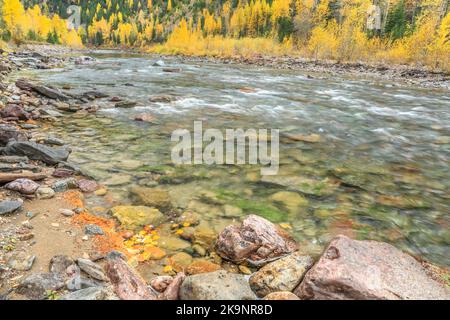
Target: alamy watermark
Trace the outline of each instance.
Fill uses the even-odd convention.
[[[171,140],[178,143],[172,148],[171,157],[173,163],[179,165],[198,165],[202,164],[211,165],[246,165],[261,165],[261,175],[277,175],[279,168],[279,129],[226,129],[222,131],[218,129],[211,129],[203,130],[203,121],[195,121],[193,133],[187,129],[181,129],[175,130],[172,134]]]

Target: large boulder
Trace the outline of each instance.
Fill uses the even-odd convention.
[[[67,160],[70,154],[68,150],[64,148],[54,148],[32,142],[10,142],[7,146],[5,150],[5,154],[9,155],[26,156],[30,159],[35,160],[39,160],[44,162],[50,165],[55,165],[59,163]]]
[[[138,205],[142,205],[150,207],[154,207],[160,210],[166,210],[170,209],[172,205],[171,200],[169,194],[166,190],[154,188],[134,187],[130,189],[130,193],[132,197]]]
[[[450,291],[429,277],[422,265],[413,258],[388,244],[374,241],[361,241],[353,240],[345,236],[337,236],[330,244],[318,262],[306,275],[303,281],[294,292],[302,299],[330,299],[334,300],[361,299],[423,300],[432,299],[450,299]]]
[[[232,225],[224,229],[220,234],[216,243],[216,249],[219,255],[225,259],[238,263],[245,261],[249,262],[255,265],[261,265],[279,257],[289,254],[297,250],[297,244],[286,232],[272,223],[265,219],[255,215],[250,215],[239,225]]]
[[[254,292],[256,292],[259,297],[264,297],[274,292],[287,291],[292,292],[300,283],[306,273],[314,264],[314,260],[309,256],[304,256],[297,252],[283,258],[282,258],[265,266],[250,277],[250,285]]]
[[[244,275],[230,273],[221,269],[220,271],[189,276],[184,281],[179,292],[181,300],[255,300],[256,296],[252,291]]]
[[[9,125],[0,124],[0,147],[2,147],[6,146],[9,142],[13,140],[16,141],[27,141],[28,139],[27,135],[20,131],[14,127]]]
[[[111,209],[111,214],[118,219],[123,227],[128,229],[135,230],[147,225],[152,225],[157,226],[161,224],[165,220],[165,216],[157,209],[143,206],[116,206]]]

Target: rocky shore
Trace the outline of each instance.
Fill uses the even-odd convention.
[[[450,299],[450,291],[443,277],[448,271],[416,259],[388,244],[374,241],[361,241],[339,236],[332,240],[320,257],[309,256],[284,228],[256,215],[250,215],[227,227],[218,234],[202,220],[199,214],[174,208],[166,191],[162,189],[137,187],[129,190],[134,205],[119,205],[111,208],[107,218],[90,213],[84,200],[91,195],[104,197],[109,191],[69,162],[72,147],[57,137],[49,136],[45,129],[59,118],[94,113],[103,106],[132,107],[135,103],[94,91],[74,95],[70,87],[60,88],[26,79],[11,80],[16,70],[30,68],[45,69],[70,64],[96,63],[94,59],[80,55],[59,55],[57,50],[43,49],[3,53],[0,63],[1,82],[0,125],[0,299],[99,300],[240,300],[365,299]],[[161,261],[162,268],[148,274],[141,271],[141,266],[152,261]],[[153,121],[143,114],[136,121]]]
[[[228,58],[179,56],[182,61],[187,61],[196,63],[205,62],[235,65],[243,64],[261,67],[269,67],[278,69],[300,71],[303,73],[307,73],[309,78],[331,79],[335,76],[350,78],[355,78],[373,80],[391,81],[399,85],[413,85],[430,88],[437,88],[450,89],[450,74],[444,72],[432,71],[423,67],[414,67],[406,65],[371,64],[360,62],[349,62],[327,61],[290,57],[279,57],[257,56],[251,58],[241,57]]]

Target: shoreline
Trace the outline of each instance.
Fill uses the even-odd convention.
[[[105,50],[129,52],[135,54],[141,54],[147,56],[154,56],[162,58],[167,57],[173,57],[187,62],[200,63],[204,62],[231,65],[242,65],[273,68],[283,70],[301,71],[305,73],[319,74],[328,76],[355,77],[362,79],[377,80],[397,82],[404,85],[413,85],[428,88],[445,89],[450,90],[450,73],[442,71],[433,71],[426,67],[419,67],[405,64],[389,65],[382,63],[350,62],[342,62],[330,60],[317,60],[299,57],[282,57],[258,55],[254,57],[245,57],[241,56],[231,57],[197,56],[193,56],[178,54],[163,54],[127,48],[121,48],[99,47],[98,48],[86,47],[86,52],[91,53],[97,50]],[[315,76],[309,75],[312,79]]]
[[[195,298],[203,298],[199,296],[193,296],[194,293],[182,289],[183,282],[201,287],[205,283],[217,281],[216,273],[223,272],[217,276],[220,280],[224,276],[230,284],[238,289],[239,294],[231,297],[236,298],[256,298],[252,290],[256,290],[260,299],[267,295],[267,291],[274,293],[287,290],[268,288],[264,282],[267,275],[263,269],[252,267],[250,261],[261,262],[261,265],[272,266],[276,271],[281,262],[293,265],[296,270],[294,275],[290,274],[279,280],[285,283],[290,283],[288,287],[291,294],[278,295],[277,298],[293,299],[298,296],[308,298],[306,294],[310,288],[310,283],[303,281],[304,288],[300,287],[300,281],[311,268],[313,264],[310,259],[295,254],[297,245],[293,243],[288,234],[273,224],[261,218],[250,216],[245,219],[249,223],[248,227],[254,230],[254,238],[245,240],[256,245],[268,235],[279,242],[265,244],[264,250],[256,250],[250,255],[234,251],[239,247],[237,242],[228,242],[229,238],[221,234],[216,241],[216,235],[211,236],[209,231],[202,234],[203,242],[217,242],[214,251],[212,248],[210,258],[199,257],[201,258],[193,260],[187,257],[185,252],[166,257],[171,268],[167,274],[153,279],[150,288],[142,278],[128,265],[120,257],[120,253],[108,250],[99,253],[96,244],[103,239],[109,241],[116,237],[122,242],[133,238],[133,235],[125,234],[126,230],[120,230],[120,226],[116,225],[113,216],[110,220],[94,217],[85,210],[83,202],[83,193],[91,194],[104,188],[94,181],[88,180],[79,172],[68,164],[63,164],[55,177],[56,164],[51,162],[45,165],[41,161],[29,160],[27,169],[32,169],[38,167],[44,172],[49,169],[54,171],[38,182],[47,188],[47,193],[39,192],[41,199],[35,199],[26,194],[1,188],[0,194],[3,198],[3,191],[9,196],[23,197],[26,202],[26,211],[32,211],[40,206],[52,208],[45,209],[43,223],[33,226],[33,220],[41,222],[41,217],[30,218],[27,224],[24,216],[17,218],[17,211],[13,210],[10,216],[0,217],[7,222],[0,224],[0,235],[4,225],[13,224],[15,232],[25,229],[25,233],[17,233],[17,237],[25,234],[23,242],[32,250],[38,245],[45,250],[45,245],[40,244],[31,245],[34,237],[29,238],[29,233],[35,233],[36,238],[39,242],[39,234],[46,236],[46,228],[51,228],[59,230],[58,237],[61,233],[74,232],[76,238],[82,245],[82,249],[64,248],[58,255],[70,256],[60,261],[51,263],[55,270],[59,270],[58,274],[66,272],[69,267],[75,270],[76,279],[92,281],[84,284],[85,288],[81,284],[69,293],[65,292],[66,281],[62,286],[59,278],[53,282],[59,284],[54,286],[55,290],[51,289],[54,293],[62,291],[71,298],[80,297],[75,295],[78,291],[91,290],[88,292],[84,291],[82,297],[86,298],[92,296],[112,299],[141,298],[152,300],[172,300],[180,298],[179,293],[184,297]],[[12,91],[5,106],[13,104],[19,101],[29,106],[34,111],[28,112],[25,107],[21,112],[26,111],[30,116],[31,121],[7,119],[7,121],[1,120],[0,124],[10,124],[17,128],[14,138],[20,138],[25,132],[34,131],[38,135],[44,133],[43,127],[46,121],[55,121],[51,118],[70,115],[71,109],[70,103],[60,101],[70,90],[62,92],[53,90],[52,86],[42,85],[38,87],[34,87],[27,82],[23,82],[19,91]],[[52,50],[46,57],[36,56],[37,60],[48,61],[42,64],[35,64],[34,67],[41,68],[62,65],[69,63],[85,63],[75,57],[63,59],[55,58]],[[89,102],[98,99],[99,92],[92,92],[81,96],[70,96],[68,100],[87,101],[80,108],[83,112],[96,113],[96,109],[89,109]],[[338,238],[335,246],[342,245],[343,253],[349,244],[363,247],[367,245],[345,238]],[[426,267],[426,262],[421,262],[436,280],[441,280],[441,284],[445,283],[438,274],[440,272],[449,273],[445,268],[439,268],[434,272],[432,267]],[[428,285],[434,287],[419,270],[419,262],[415,262],[415,267],[411,272]],[[63,180],[66,182],[65,191],[50,195],[48,188],[56,189],[56,183]],[[36,270],[31,268],[31,273],[25,272],[15,285],[20,288],[24,287],[23,281],[29,280],[28,276],[36,275]],[[412,264],[416,260],[404,254],[403,255],[389,245],[389,249],[394,257],[400,256]],[[259,274],[261,278],[255,277],[251,290],[245,280],[245,276]],[[133,281],[139,284],[137,289],[133,289],[131,296],[129,291],[123,292],[120,288],[130,286]],[[236,239],[240,239],[242,230],[233,228],[228,230]],[[39,297],[40,292],[27,291],[25,287],[24,292],[28,298]],[[51,148],[59,148],[65,143],[54,139],[50,142]],[[196,222],[189,221],[187,228],[194,227],[200,229],[198,218]],[[144,235],[152,237],[152,241],[157,241],[153,230],[148,230]],[[223,269],[225,265],[235,272],[240,277],[234,276],[233,272],[224,274]],[[40,261],[38,255],[38,264],[41,269],[51,261]],[[276,252],[282,253],[274,257],[269,255],[273,252],[269,251],[266,255],[267,247]],[[36,109],[40,112],[40,116],[36,119],[31,116]],[[70,186],[68,181],[73,178],[77,180],[76,186]],[[223,297],[220,292],[221,287],[216,287],[217,292],[212,292],[218,297]],[[75,50],[71,53],[89,54],[89,51]],[[86,225],[91,226],[90,235],[86,238]],[[96,277],[104,279],[102,287],[98,284]],[[79,278],[80,272],[79,267],[88,277]],[[186,218],[181,217],[179,224],[183,225],[187,222]],[[206,275],[197,282],[194,277],[202,274]],[[370,249],[375,253],[380,251],[377,245]],[[60,240],[48,236],[49,243]],[[48,278],[49,274],[53,277],[54,273],[47,273],[45,269],[41,270]],[[55,252],[46,256],[43,260],[48,260]],[[157,255],[162,253],[153,251],[149,254]],[[4,293],[0,286],[0,300]],[[67,206],[67,212],[59,212]],[[58,111],[61,115],[51,112],[51,110]],[[292,292],[296,289],[296,295],[294,298]],[[30,261],[30,257],[25,257],[26,262]],[[42,281],[38,279],[31,279],[36,282]],[[16,92],[22,93],[16,97],[15,97]],[[33,228],[25,226],[31,224]],[[54,296],[47,296],[48,300]],[[218,272],[216,267],[221,266]],[[49,142],[48,136],[45,144]],[[320,263],[322,259],[314,262]],[[72,276],[67,281],[73,279],[73,273]],[[110,243],[113,247],[116,243]],[[0,260],[0,266],[4,263]],[[391,268],[397,268],[394,264]],[[13,279],[18,275],[14,274]],[[31,57],[35,54],[31,52]],[[4,271],[0,270],[0,275]],[[188,273],[188,278],[184,272]],[[420,298],[420,293],[416,293]],[[176,230],[170,230],[171,233]],[[328,249],[324,248],[326,253]]]

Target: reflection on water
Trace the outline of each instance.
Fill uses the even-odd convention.
[[[160,67],[153,66],[153,58],[99,53],[100,64],[76,67],[63,72],[41,71],[36,75],[45,82],[60,86],[69,84],[76,92],[94,88],[109,94],[138,101],[138,107],[131,109],[104,109],[95,115],[66,117],[49,129],[74,147],[71,161],[80,165],[85,172],[99,180],[111,190],[112,197],[102,200],[94,197],[88,200],[92,206],[108,206],[121,203],[132,203],[127,194],[131,185],[159,186],[169,190],[176,207],[194,209],[218,231],[240,216],[254,212],[275,222],[289,224],[292,232],[306,250],[319,251],[334,235],[342,233],[358,238],[387,241],[410,252],[422,255],[437,263],[450,266],[450,197],[448,193],[450,185],[449,155],[450,151],[450,96],[448,91],[399,86],[391,83],[357,79],[340,79],[319,75],[312,78],[298,72],[241,66],[183,63],[174,58],[165,59],[166,64],[184,69],[179,73],[164,73]],[[280,149],[281,172],[275,177],[259,177],[260,168],[251,166],[205,166],[175,167],[170,162],[171,132],[179,128],[192,129],[194,120],[203,120],[205,127],[222,129],[229,128],[279,128],[282,134],[301,135],[320,135],[320,141],[313,143],[284,139]],[[149,112],[157,119],[155,124],[133,122],[135,114]],[[149,96],[161,94],[176,96],[177,100],[171,102],[149,103]]]

